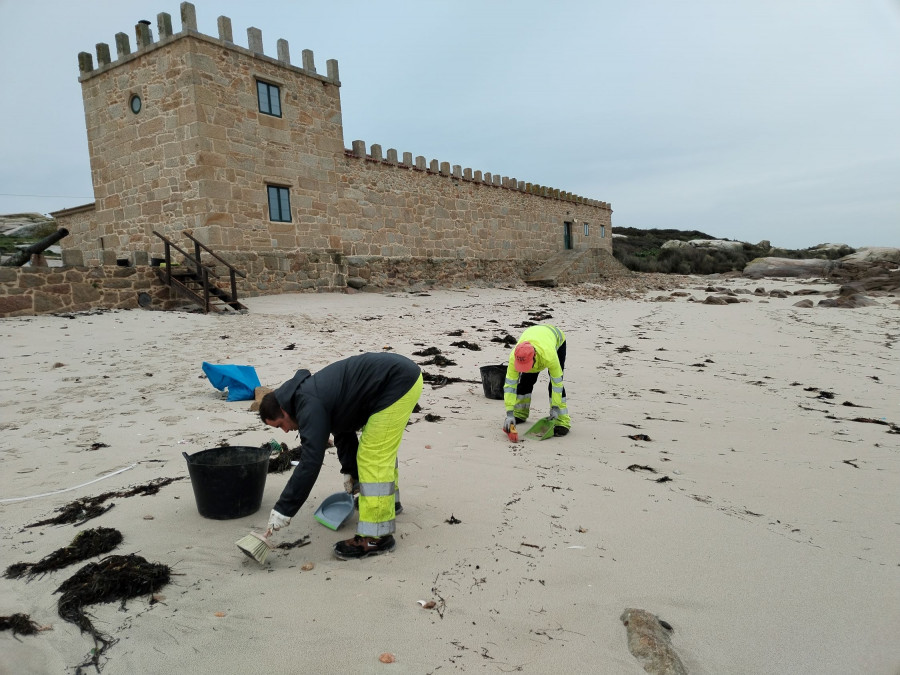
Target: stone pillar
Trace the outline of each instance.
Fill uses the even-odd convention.
[[[502,177],[499,175],[492,175],[492,184],[495,186],[500,186],[501,184]]]
[[[389,164],[398,165],[398,151],[390,147],[387,152],[387,161]]]
[[[492,182],[492,175],[489,171],[484,173],[483,182],[486,184],[491,184]]]
[[[372,144],[370,147],[370,153],[373,160],[380,161],[383,159],[382,152],[382,148],[380,144]]]
[[[417,156],[415,159],[415,167],[420,170],[426,170],[426,161],[424,156]]]
[[[429,170],[434,173],[439,173],[439,161],[436,159],[432,159],[430,163]]]
[[[444,176],[450,176],[450,166],[449,162],[440,162],[440,174]]]
[[[413,163],[412,153],[410,152],[404,152],[403,155],[403,162],[401,162],[405,165],[411,166]]]
[[[460,178],[462,177],[462,173],[461,166],[459,165],[453,165],[452,168],[452,176],[456,178]]]
[[[525,181],[518,181],[516,186],[516,190],[517,189],[521,191],[525,191],[526,187],[526,185]]]
[[[196,8],[191,2],[182,2],[180,6],[180,11],[183,30],[190,30],[197,31]]]
[[[366,158],[366,143],[362,140],[353,140],[352,143],[352,151],[354,156],[360,158]]]
[[[137,50],[147,47],[153,44],[152,34],[151,34],[149,22],[140,22],[135,25],[136,45]]]
[[[249,27],[247,31],[249,50],[257,54],[264,55],[262,32],[260,29],[253,27]]]
[[[463,178],[467,180],[472,180],[473,176],[473,173],[471,168],[465,168],[463,171]]]
[[[334,59],[330,59],[326,61],[327,71],[327,77],[339,84],[339,74],[338,61]]]
[[[119,59],[130,54],[131,54],[129,37],[124,33],[115,33],[115,39],[117,54]]]
[[[482,172],[480,170],[476,170],[473,175],[473,180],[476,182],[481,183],[483,180]]]
[[[98,67],[101,68],[106,65],[109,65],[111,61],[109,45],[105,43],[97,43],[96,48]]]
[[[305,48],[302,52],[302,68],[307,71],[312,73],[316,73],[316,69],[314,63],[314,55],[313,51]]]
[[[170,14],[163,12],[157,15],[158,36],[160,41],[169,38],[173,35],[172,20]]]
[[[290,59],[289,44],[287,40],[283,39],[279,39],[277,42],[277,57],[279,61],[287,65],[290,65]]]
[[[229,17],[223,15],[218,17],[217,23],[219,38],[224,41],[233,44],[233,40],[232,23]]]
[[[78,64],[80,73],[88,73],[93,71],[93,58],[91,54],[87,52],[78,52]]]

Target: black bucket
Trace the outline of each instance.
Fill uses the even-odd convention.
[[[480,368],[484,393],[487,398],[500,400],[504,398],[504,391],[505,378],[507,369],[507,365],[495,365],[493,366],[484,366]]]
[[[203,517],[221,520],[245,517],[259,510],[262,500],[268,469],[270,450],[266,448],[239,446],[230,446],[206,450],[189,455],[182,452],[187,462],[198,511]]]

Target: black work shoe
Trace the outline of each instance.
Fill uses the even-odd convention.
[[[380,538],[356,535],[351,539],[337,542],[333,548],[336,557],[343,560],[357,559],[380,554],[393,550],[395,546],[395,541],[393,535],[387,535]]]
[[[553,432],[555,436],[564,436],[569,433],[570,428],[562,426],[555,426]]]

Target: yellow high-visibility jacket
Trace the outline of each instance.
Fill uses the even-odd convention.
[[[560,408],[564,415],[568,412],[562,398],[563,384],[563,371],[557,355],[557,350],[565,341],[565,334],[558,328],[549,324],[530,326],[522,333],[517,344],[527,341],[535,348],[535,358],[533,366],[529,372],[534,373],[547,369],[552,381],[551,407]],[[517,402],[516,389],[521,374],[515,369],[515,347],[510,354],[504,390],[504,401],[507,412],[515,409]]]

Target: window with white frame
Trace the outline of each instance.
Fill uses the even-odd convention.
[[[291,222],[290,202],[289,189],[285,187],[269,185],[267,186],[268,198],[269,220],[276,222]]]

